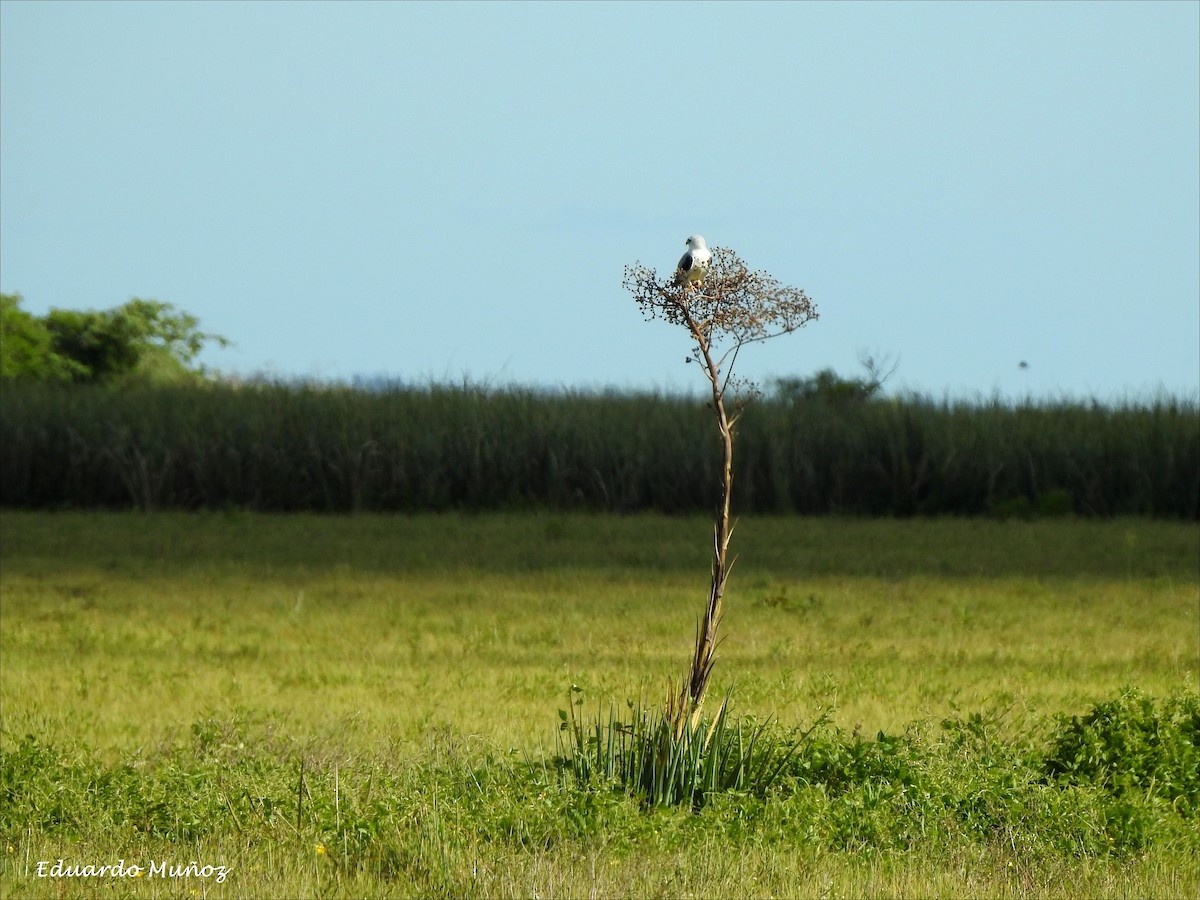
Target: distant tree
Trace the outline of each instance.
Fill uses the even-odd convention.
[[[197,354],[210,340],[224,347],[228,342],[223,337],[199,331],[197,318],[166,303],[154,300],[133,299],[119,307],[103,311],[53,309],[42,319],[20,309],[20,294],[4,295],[0,331],[0,377],[32,380],[104,382],[137,377],[158,381],[180,380],[198,374],[192,365]]]
[[[85,374],[86,370],[83,365],[57,352],[54,348],[54,336],[44,321],[21,308],[21,294],[0,294],[0,378],[25,378],[35,381],[69,381]]]
[[[865,353],[859,353],[859,361],[866,371],[866,376],[858,378],[843,378],[832,369],[823,369],[808,378],[790,377],[773,379],[774,395],[779,399],[791,402],[810,401],[816,400],[831,403],[849,403],[865,401],[876,397],[884,384],[898,368],[898,363],[892,363],[889,358],[880,359]]]

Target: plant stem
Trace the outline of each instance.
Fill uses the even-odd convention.
[[[736,418],[728,415],[724,402],[725,383],[721,381],[719,364],[713,359],[710,345],[704,328],[685,310],[685,321],[698,347],[704,372],[711,385],[712,404],[720,434],[723,455],[720,494],[714,521],[714,548],[709,596],[703,620],[697,630],[695,649],[690,669],[683,682],[679,698],[668,708],[676,734],[680,734],[689,718],[693,728],[698,724],[714,661],[718,639],[717,634],[722,615],[726,581],[732,564],[727,554],[733,527],[731,521],[733,434]]]

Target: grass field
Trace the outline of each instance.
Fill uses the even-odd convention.
[[[1195,896],[1200,880],[1195,732],[1200,655],[1200,541],[1195,524],[1132,520],[877,520],[754,518],[742,522],[714,691],[733,690],[735,713],[806,727],[828,713],[779,792],[716,798],[698,813],[641,809],[634,798],[564,779],[554,767],[559,710],[577,684],[591,713],[639,696],[656,703],[685,668],[706,589],[710,524],[703,518],[526,515],[358,517],[6,512],[0,516],[2,746],[0,891],[5,897],[576,896]],[[1108,701],[1108,727],[1126,754],[1092,780],[1057,781],[1046,772],[1069,721]],[[38,877],[38,861],[143,867],[142,876]],[[1176,748],[1147,784],[1134,770],[1158,742]],[[173,878],[154,862],[194,868]],[[1171,744],[1173,721],[1194,739]],[[1161,773],[1186,772],[1172,787]],[[1134,747],[1133,733],[1158,735]]]

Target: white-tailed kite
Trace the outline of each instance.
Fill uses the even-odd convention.
[[[674,278],[674,284],[678,286],[687,285],[702,281],[706,274],[712,258],[712,254],[706,245],[703,236],[693,235],[686,239],[687,250],[678,263]]]

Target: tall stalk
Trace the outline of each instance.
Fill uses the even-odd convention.
[[[703,618],[698,626],[692,663],[684,678],[679,695],[668,703],[668,716],[674,727],[677,736],[681,734],[685,723],[690,720],[692,727],[697,725],[714,663],[726,584],[733,562],[729,557],[729,546],[734,524],[731,519],[734,428],[738,415],[729,415],[724,402],[725,388],[707,336],[691,314],[684,310],[684,320],[696,344],[700,364],[711,388],[711,407],[715,414],[722,450],[720,491],[714,519],[714,542],[709,595]]]
[[[750,273],[735,252],[715,247],[707,276],[701,283],[677,285],[639,264],[626,268],[625,282],[647,319],[660,318],[686,328],[695,348],[689,360],[698,363],[711,389],[711,402],[722,446],[721,478],[714,522],[714,541],[709,594],[703,617],[697,627],[693,657],[678,693],[668,694],[666,715],[677,736],[698,726],[715,660],[727,581],[733,562],[728,551],[734,525],[731,516],[735,427],[744,401],[753,387],[733,380],[733,365],[742,346],[792,332],[817,316],[814,306],[802,290],[786,286],[762,272]],[[728,409],[725,399],[730,388],[734,390],[734,411]]]

